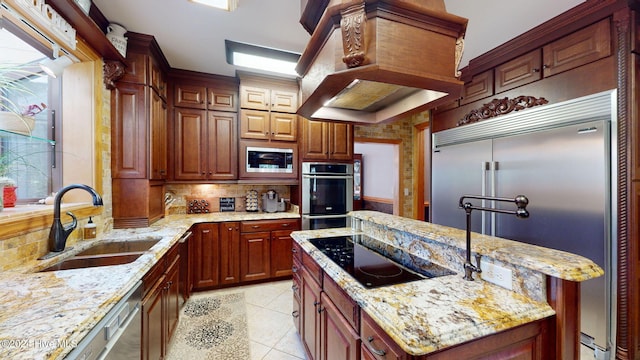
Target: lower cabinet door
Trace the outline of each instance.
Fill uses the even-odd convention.
[[[291,231],[287,230],[279,230],[271,232],[271,242],[270,246],[271,276],[273,278],[288,276],[292,275],[293,256],[291,250],[293,241],[290,236]]]
[[[321,297],[321,304],[318,310],[321,316],[321,333],[320,360],[356,360],[360,359],[360,338],[358,334],[344,318],[326,293],[322,292]]]
[[[163,275],[156,283],[152,289],[143,300],[142,305],[142,360],[155,360],[163,358],[165,350],[163,342],[163,335],[165,323],[162,310],[164,298],[163,294],[164,290],[165,279]]]
[[[247,233],[241,234],[241,247],[240,251],[241,261],[240,281],[246,281],[258,280],[270,278],[270,232],[256,232],[254,233]]]
[[[169,344],[174,334],[178,324],[179,318],[181,298],[179,282],[179,273],[180,257],[177,257],[171,266],[167,270],[165,283],[166,289],[166,312],[167,330],[165,344]]]
[[[321,287],[303,270],[302,282],[301,301],[302,308],[301,329],[301,336],[307,355],[310,360],[320,360],[320,315],[318,312],[320,305],[320,299]]]

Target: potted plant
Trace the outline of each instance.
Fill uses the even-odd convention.
[[[0,63],[0,130],[30,136],[35,124],[34,116],[46,108],[46,104],[36,104],[22,105],[15,99],[28,99],[34,94],[19,80],[37,74],[32,70],[34,65],[28,65]],[[32,167],[24,156],[9,149],[0,148],[0,209],[15,206],[17,183],[7,175],[15,170],[20,166]]]
[[[13,100],[17,95],[32,95],[31,91],[23,85],[20,81],[15,81],[21,78],[30,76],[36,74],[24,65],[6,64],[0,64],[0,129],[25,135],[30,135],[35,125],[34,115],[42,111],[46,108],[45,104],[31,104],[23,106]]]

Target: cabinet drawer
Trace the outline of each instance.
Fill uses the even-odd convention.
[[[283,230],[296,230],[297,220],[257,220],[255,221],[246,221],[242,222],[241,227],[241,233],[256,232],[264,231]]]
[[[143,283],[143,297],[153,288],[155,283],[162,277],[165,272],[166,266],[165,258],[163,257],[144,275],[142,279]]]
[[[364,312],[362,312],[361,327],[361,331],[362,347],[369,351],[373,359],[388,360],[392,359],[397,360],[403,360],[407,359],[407,354],[399,348],[397,344]]]
[[[313,258],[305,252],[302,255],[302,265],[310,277],[314,279],[319,285],[322,285],[323,272],[320,266],[316,262]]]
[[[325,272],[323,283],[323,289],[325,292],[336,306],[339,311],[346,320],[353,328],[358,333],[360,326],[359,322],[360,316],[359,311],[359,307],[356,302],[347,295]]]

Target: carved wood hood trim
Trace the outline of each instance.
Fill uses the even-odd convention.
[[[522,110],[536,106],[546,104],[549,102],[543,97],[538,98],[531,96],[519,96],[511,100],[507,97],[500,99],[494,99],[489,103],[485,104],[481,107],[473,110],[468,113],[461,119],[457,122],[457,126],[459,126],[487,119],[510,113],[510,112]]]
[[[340,1],[308,1],[304,13],[323,13],[295,69],[303,77],[300,83],[302,103],[297,113],[307,118],[368,123],[377,123],[407,116],[451,101],[458,97],[464,84],[458,77],[457,67],[462,53],[463,40],[468,20],[446,12],[443,0],[405,0],[401,1],[383,0],[344,0]],[[383,93],[367,92],[367,108],[361,108],[362,96],[350,96],[351,90],[356,84],[361,87],[371,83],[377,88],[393,88]],[[343,100],[352,98],[359,103],[353,103]]]

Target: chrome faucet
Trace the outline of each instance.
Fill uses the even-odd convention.
[[[75,189],[82,189],[88,192],[92,195],[94,206],[103,206],[103,201],[99,194],[92,188],[83,184],[71,184],[59,190],[54,199],[54,212],[53,223],[50,230],[49,239],[48,238],[51,252],[60,252],[64,250],[68,236],[70,235],[77,226],[77,218],[70,212],[66,212],[72,219],[72,223],[66,226],[63,226],[60,219],[61,201],[64,194],[70,190]]]
[[[483,196],[465,195],[460,198],[459,203],[459,207],[464,209],[466,213],[466,260],[464,264],[465,275],[463,278],[469,281],[473,281],[473,272],[480,273],[482,272],[480,263],[481,261],[481,255],[476,253],[475,257],[476,261],[476,265],[471,263],[471,210],[480,210],[499,213],[512,214],[519,218],[529,218],[529,212],[525,209],[529,202],[528,198],[523,195],[519,195],[512,199],[508,198],[490,197]],[[517,209],[515,210],[508,210],[492,208],[488,208],[480,206],[474,206],[469,202],[464,202],[465,199],[474,199],[504,202],[515,202]]]

